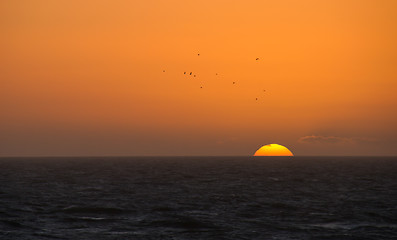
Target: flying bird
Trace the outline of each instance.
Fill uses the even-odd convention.
[[[186,74],[186,72],[183,73]]]
[[[259,60],[259,58],[256,58],[256,60]]]
[[[190,72],[190,75],[192,75],[192,72]]]

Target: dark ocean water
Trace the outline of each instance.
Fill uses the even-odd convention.
[[[279,239],[397,239],[397,158],[361,157],[296,157],[292,158],[246,157],[137,157],[133,158],[0,158],[0,239]]]

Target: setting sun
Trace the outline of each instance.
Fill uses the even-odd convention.
[[[283,146],[278,144],[269,144],[262,147],[255,152],[254,156],[293,156],[292,152],[290,150]]]

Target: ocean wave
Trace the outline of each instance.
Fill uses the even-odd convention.
[[[119,208],[107,207],[84,207],[74,206],[70,206],[60,210],[59,212],[67,213],[80,214],[78,213],[85,214],[124,214],[132,212],[129,210]]]

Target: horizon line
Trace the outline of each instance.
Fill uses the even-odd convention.
[[[0,158],[113,158],[118,157],[122,158],[135,157],[143,157],[141,158],[148,157],[257,157],[261,158],[266,157],[319,157],[397,157],[397,155],[305,155],[283,156],[264,156],[244,155],[17,155],[13,156],[0,156]]]

